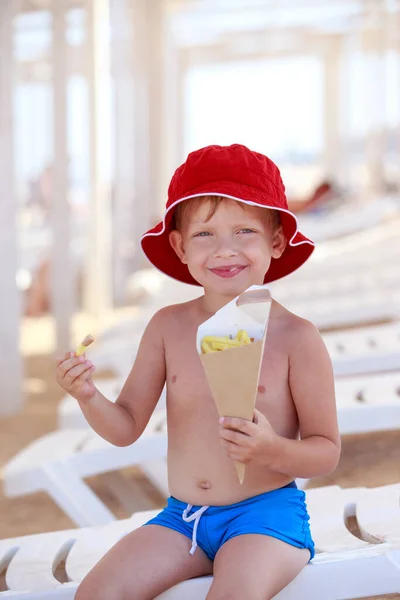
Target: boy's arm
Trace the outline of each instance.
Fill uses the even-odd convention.
[[[168,307],[157,312],[150,321],[143,335],[133,367],[115,403],[126,410],[133,417],[135,424],[135,440],[140,437],[147,425],[161,395],[166,379],[166,371],[163,326],[164,319],[168,317]]]
[[[327,350],[320,334],[314,325],[307,321],[301,320],[297,324],[289,361],[289,383],[299,422],[300,440],[292,440],[277,435],[273,445],[272,456],[267,460],[270,468],[294,477],[311,478],[332,472],[336,468],[340,455],[340,436],[338,428],[332,364]]]
[[[338,430],[332,366],[326,347],[317,329],[310,323],[302,319],[297,319],[290,327],[292,341],[289,356],[289,386],[297,412],[301,439],[289,439],[276,433],[265,415],[256,409],[253,421],[232,417],[224,417],[220,419],[220,436],[228,454],[233,460],[246,463],[253,461],[294,478],[310,478],[329,473],[335,469],[340,455],[340,436]]]
[[[165,359],[162,329],[163,311],[158,311],[150,321],[143,335],[135,362],[119,396],[115,403],[109,401],[97,390],[93,397],[87,401],[79,403],[84,414],[89,423],[96,432],[112,444],[119,446],[127,446],[135,442],[143,432],[160,397],[165,381]]]

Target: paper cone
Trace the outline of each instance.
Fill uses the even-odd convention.
[[[223,307],[212,317],[199,327],[197,335],[197,347],[200,357],[219,415],[243,418],[249,420],[253,419],[257,390],[271,304],[271,296],[266,286],[253,286]],[[256,340],[251,344],[202,355],[201,346],[201,341],[205,335],[230,336],[235,337],[239,329],[246,330],[250,338]],[[237,462],[235,465],[241,485],[245,475],[245,464]]]
[[[264,339],[245,346],[208,354],[201,355],[201,359],[212,394],[220,416],[232,416],[252,420],[253,416],[258,385],[260,367],[264,345]],[[241,463],[235,463],[240,482],[243,483],[245,472],[245,465]]]

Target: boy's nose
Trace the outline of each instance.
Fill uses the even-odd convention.
[[[225,241],[221,241],[216,247],[214,252],[214,256],[217,258],[229,258],[235,256],[239,255],[238,254],[237,250],[232,242]]]

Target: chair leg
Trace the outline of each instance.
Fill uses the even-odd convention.
[[[43,466],[42,473],[45,479],[43,487],[55,502],[78,526],[82,527],[106,524],[116,520],[115,516],[105,505],[84,481],[83,479],[66,464],[61,462],[57,462]]]

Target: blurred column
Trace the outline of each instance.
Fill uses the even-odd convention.
[[[400,90],[400,5],[396,3],[394,16],[395,20],[394,30],[395,44],[394,44],[396,53],[397,71],[397,76],[396,80],[398,83],[398,90]],[[398,163],[400,166],[400,103],[399,103],[397,112],[398,118],[397,124],[396,147],[398,159]],[[400,191],[400,173],[399,171],[398,182],[398,188]]]
[[[90,197],[88,248],[86,254],[86,265],[84,281],[84,308],[94,316],[100,317],[112,307],[112,280],[111,231],[112,216],[109,178],[105,170],[105,154],[110,150],[107,136],[110,76],[109,53],[109,11],[108,0],[84,0],[87,11],[87,38],[86,42],[89,107]]]
[[[166,192],[161,186],[163,136],[163,117],[168,119],[168,115],[163,114],[164,93],[164,73],[167,79],[165,85],[168,85],[168,75],[165,71],[165,59],[164,55],[165,45],[164,6],[166,0],[140,0],[141,4],[146,7],[147,15],[148,38],[143,40],[147,47],[148,61],[148,124],[150,173],[149,171],[150,194],[149,198],[150,204],[149,221],[144,227],[156,225],[159,215],[160,199],[165,199]],[[140,61],[139,50],[145,48],[137,48],[136,58]],[[141,114],[137,114],[137,122],[141,121]]]
[[[397,165],[397,175],[395,182],[398,191],[400,188],[400,2],[397,0],[386,0],[387,7],[386,18],[386,27],[387,45],[390,51],[394,53],[395,60],[393,72],[387,75],[393,77],[393,87],[390,89],[396,88],[397,108],[394,125],[389,127],[387,132],[388,140],[388,145],[391,149],[391,155],[394,159]]]
[[[134,240],[134,158],[135,132],[134,112],[133,108],[135,95],[134,84],[134,58],[133,45],[134,31],[133,4],[132,0],[110,0],[111,44],[111,70],[113,78],[114,94],[115,101],[113,118],[115,126],[115,137],[114,141],[115,155],[115,166],[112,195],[113,205],[113,265],[114,301],[119,305],[125,303],[125,284],[127,277],[132,269],[132,264],[139,249]]]
[[[54,146],[53,157],[51,218],[52,222],[53,250],[51,261],[51,300],[52,312],[55,319],[57,354],[64,354],[71,346],[70,332],[71,320],[74,308],[75,284],[72,267],[71,254],[71,233],[70,210],[68,199],[69,194],[68,171],[67,126],[67,91],[68,81],[67,58],[66,23],[67,4],[66,0],[60,0],[52,3],[53,17],[52,73],[53,91],[53,124]]]
[[[140,247],[140,239],[143,232],[154,224],[159,217],[160,197],[164,198],[167,192],[161,188],[161,177],[164,146],[163,111],[164,85],[164,23],[163,0],[110,0],[110,13],[112,32],[111,50],[115,105],[114,117],[115,129],[115,177],[113,193],[114,221],[114,298],[118,304],[125,302],[126,280],[130,272],[145,265],[143,254]]]
[[[161,185],[160,196],[161,202],[159,209],[163,214],[167,193],[168,184],[175,170],[186,158],[184,154],[185,96],[185,79],[188,66],[187,52],[181,48],[177,48],[173,39],[171,23],[170,27],[166,26],[165,35],[163,84],[164,92],[163,104],[162,139],[162,152]]]
[[[2,210],[0,222],[0,267],[1,271],[0,284],[1,309],[0,324],[0,342],[1,346],[0,365],[1,392],[0,397],[0,416],[10,415],[19,411],[23,401],[23,383],[22,362],[19,349],[20,327],[20,298],[16,287],[17,255],[17,234],[16,223],[17,201],[14,193],[13,136],[13,49],[13,0],[1,0],[0,5],[0,191]]]
[[[386,147],[385,128],[387,127],[385,94],[386,90],[386,84],[385,77],[386,73],[385,64],[386,53],[383,9],[381,4],[370,0],[366,4],[366,11],[362,36],[362,48],[365,55],[366,65],[364,69],[365,95],[368,124],[366,138],[366,163],[368,171],[368,187],[367,192],[373,200],[384,192],[385,175],[384,166]]]
[[[351,96],[351,55],[354,48],[354,41],[351,35],[332,35],[327,41],[324,57],[325,65],[325,88],[324,92],[325,120],[325,171],[327,176],[346,188],[351,186],[351,165],[352,161],[351,152],[350,108]]]
[[[324,130],[325,134],[324,147],[324,160],[325,172],[328,178],[336,180],[338,176],[339,164],[341,152],[340,135],[340,121],[342,107],[340,102],[341,90],[340,85],[342,40],[337,37],[330,37],[327,41],[324,59]]]
[[[140,248],[140,237],[146,229],[156,224],[159,215],[160,199],[165,197],[165,190],[161,190],[162,153],[163,147],[162,135],[163,103],[163,75],[164,23],[163,0],[133,0],[133,16],[134,28],[133,32],[134,88],[135,92],[134,103],[134,205],[135,209],[134,242],[138,251],[135,267],[143,265],[143,257]]]

